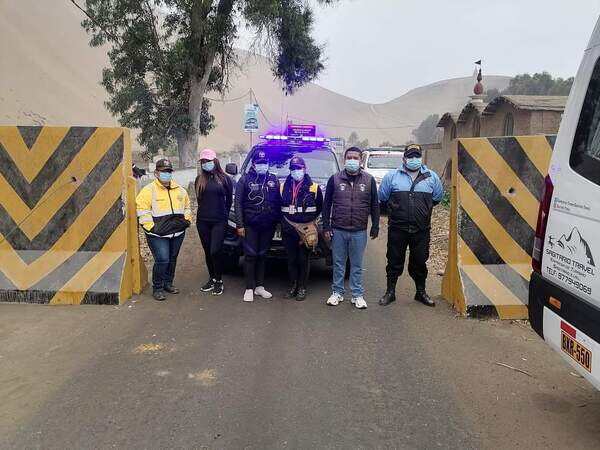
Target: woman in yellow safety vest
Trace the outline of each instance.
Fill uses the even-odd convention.
[[[187,191],[172,179],[173,166],[168,159],[161,159],[156,164],[156,169],[154,173],[156,179],[141,190],[136,199],[137,214],[140,224],[145,232],[148,244],[155,260],[152,273],[153,297],[159,301],[164,301],[166,297],[165,292],[172,294],[178,294],[178,290],[173,284],[177,258],[185,235],[185,231],[190,225],[192,220],[189,197]]]

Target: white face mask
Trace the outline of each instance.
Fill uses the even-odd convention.
[[[345,160],[345,168],[348,172],[353,173],[357,172],[360,168],[360,164],[359,160],[353,159],[349,159]]]
[[[407,158],[405,164],[406,168],[411,171],[415,171],[419,170],[422,166],[422,158],[418,157],[414,157],[410,158]]]
[[[259,163],[261,164],[255,164],[255,170],[259,175],[263,175],[267,173],[269,168],[269,164]]]
[[[294,169],[296,170],[291,170],[290,173],[291,177],[296,181],[301,181],[304,177],[304,169]]]

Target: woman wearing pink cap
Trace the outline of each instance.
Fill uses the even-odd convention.
[[[201,242],[204,250],[206,263],[210,278],[200,289],[204,292],[210,292],[214,295],[221,295],[223,291],[222,271],[223,257],[221,252],[226,232],[228,214],[232,204],[233,181],[222,169],[214,151],[210,149],[205,149],[200,152],[199,159],[200,166],[195,182],[195,188],[198,204],[197,218],[196,223]]]

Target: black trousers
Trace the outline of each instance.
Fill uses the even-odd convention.
[[[246,289],[252,289],[264,285],[265,263],[265,257],[274,235],[275,228],[274,223],[272,226],[264,228],[258,228],[247,226],[245,228],[245,237],[243,242],[244,254],[244,270]]]
[[[386,270],[388,281],[395,283],[398,278],[403,272],[407,249],[409,249],[408,273],[414,281],[418,291],[425,290],[426,282],[428,271],[426,264],[429,258],[430,231],[429,229],[412,233],[398,229],[391,226],[388,230],[387,251],[387,263]]]
[[[222,249],[227,225],[227,221],[217,222],[196,221],[196,225],[205,255],[205,259],[208,271],[211,279],[222,280],[223,260]]]
[[[309,271],[310,257],[310,251],[300,240],[299,235],[293,230],[284,232],[282,235],[283,241],[287,253],[288,271],[289,278],[292,283],[297,283],[298,287],[306,288],[307,280]]]

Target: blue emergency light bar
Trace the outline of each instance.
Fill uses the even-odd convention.
[[[331,140],[323,137],[307,136],[298,136],[274,135],[270,134],[268,135],[260,135],[259,138],[269,141],[279,141],[296,140],[304,142],[328,142]]]
[[[275,135],[269,134],[267,135],[262,135],[258,136],[262,139],[269,140],[275,140],[279,141],[288,140],[288,136],[282,135]]]

